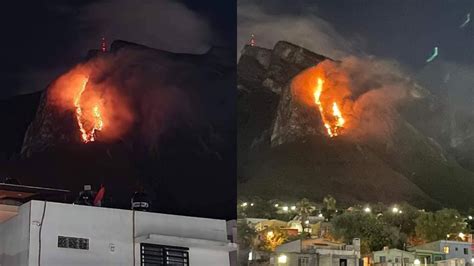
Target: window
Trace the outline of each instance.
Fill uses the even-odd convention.
[[[347,266],[347,259],[340,259],[339,262],[339,266]]]
[[[142,243],[141,246],[141,266],[162,266],[166,265],[179,266],[189,266],[189,257],[188,248],[167,246],[156,245],[152,244]]]
[[[307,257],[302,257],[298,258],[298,266],[309,266],[309,258]]]
[[[395,263],[399,263],[399,258],[397,258],[399,257],[395,258]]]
[[[385,263],[386,261],[386,257],[384,256],[380,256],[380,263]]]
[[[80,249],[85,250],[89,250],[89,239],[73,237],[59,236],[58,237],[58,247],[63,248]]]
[[[449,246],[444,246],[443,251],[446,255],[447,254],[450,252]]]
[[[469,248],[464,248],[464,254],[467,254],[465,255],[469,254],[468,249]]]

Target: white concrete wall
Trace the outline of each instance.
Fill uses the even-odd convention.
[[[7,220],[0,224],[0,266],[7,266],[28,265],[28,254],[29,232],[29,214],[30,204],[28,203],[21,206],[17,215]]]
[[[41,265],[72,265],[133,265],[133,259],[132,222],[132,218],[129,211],[123,210],[54,203],[48,202],[46,206],[45,217],[43,222],[41,252]],[[36,201],[32,201],[31,216],[32,223],[30,240],[30,252],[29,265],[38,265],[39,235],[39,231],[40,227],[36,225],[41,219],[43,211],[44,202]],[[89,239],[89,250],[83,250],[63,248],[57,248],[57,240],[59,235],[64,236],[87,238]],[[109,252],[109,243],[115,244],[115,252]]]
[[[396,249],[391,249],[387,250],[377,251],[373,253],[373,258],[375,263],[380,263],[380,257],[383,256],[385,257],[385,262],[388,263],[388,262],[395,263],[397,257],[398,259],[398,263],[402,264],[401,263],[402,260],[406,260],[408,258],[408,263],[413,263],[415,258],[414,254],[410,252],[406,252]]]
[[[133,211],[55,203],[47,202],[41,236],[41,265],[55,266],[96,265],[133,265],[133,245],[134,241],[133,230]],[[135,236],[160,235],[179,237],[182,242],[190,238],[214,241],[227,242],[226,221],[151,213],[135,212]],[[30,239],[28,248],[24,246],[16,248],[30,254],[21,256],[23,259],[28,256],[28,264],[24,263],[20,265],[38,265],[38,261],[40,221],[43,215],[44,202],[38,201],[31,201],[31,219],[24,219],[30,217],[29,209],[25,211],[21,210],[18,219],[25,228],[31,225],[25,239]],[[204,247],[189,247],[190,266],[222,266],[229,265],[229,254],[227,250]],[[89,250],[70,249],[57,247],[58,235],[85,238],[89,238]],[[140,243],[135,243],[135,249],[136,265],[140,265],[140,258],[139,251]],[[116,248],[113,252],[110,248],[111,244]],[[10,241],[17,241],[15,236]]]
[[[294,240],[296,241],[289,242],[276,247],[275,252],[280,253],[287,253],[292,252],[297,253],[301,252],[301,240]]]

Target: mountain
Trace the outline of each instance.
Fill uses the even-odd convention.
[[[9,159],[18,155],[18,151],[21,149],[25,133],[28,127],[35,115],[37,107],[41,97],[41,92],[37,92],[33,93],[20,95],[7,99],[0,100],[0,119],[4,123],[0,132],[0,147],[3,147],[0,151],[0,160],[4,160]]]
[[[438,113],[445,107],[443,102],[429,91],[413,82],[409,82],[408,99],[396,110],[391,137],[383,141],[373,138],[358,140],[342,137],[330,138],[327,134],[317,108],[309,108],[299,103],[291,91],[290,83],[298,73],[325,60],[333,60],[290,43],[281,41],[272,50],[253,46],[245,46],[238,64],[238,184],[238,195],[242,198],[257,197],[295,201],[304,197],[318,201],[328,194],[333,195],[340,202],[349,204],[367,202],[395,203],[405,201],[423,208],[455,207],[467,209],[474,198],[474,173],[460,165],[448,146],[445,134],[446,117]],[[434,134],[432,130],[437,130],[440,134]]]
[[[54,187],[68,189],[76,193],[87,183],[97,189],[102,183],[106,188],[107,205],[112,207],[129,208],[131,195],[139,187],[144,187],[151,199],[152,210],[166,213],[232,219],[235,215],[235,141],[236,135],[235,122],[235,54],[225,47],[214,47],[204,54],[178,54],[120,40],[112,43],[110,51],[104,52],[91,50],[72,72],[86,68],[90,71],[89,82],[95,83],[90,89],[104,99],[107,109],[100,109],[108,117],[107,126],[117,128],[123,119],[122,115],[127,113],[127,126],[118,133],[108,133],[106,127],[97,133],[96,140],[88,143],[82,142],[78,122],[77,113],[71,100],[68,106],[58,105],[54,97],[57,92],[62,93],[68,89],[61,80],[67,73],[51,83],[36,102],[32,102],[28,110],[36,110],[24,129],[14,132],[23,142],[15,147],[16,158],[0,162],[0,175],[15,177],[24,184]],[[110,92],[119,93],[121,98],[107,98]],[[13,98],[10,104],[17,105]]]

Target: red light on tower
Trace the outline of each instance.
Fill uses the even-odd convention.
[[[103,37],[102,36],[101,42],[100,49],[102,52],[106,52],[107,51],[106,42],[105,38]]]
[[[250,46],[255,46],[256,42],[255,39],[255,35],[253,34],[251,34],[251,38],[249,42]]]

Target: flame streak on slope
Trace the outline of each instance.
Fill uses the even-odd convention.
[[[92,126],[90,130],[87,130],[85,124],[87,121],[84,116],[83,107],[81,107],[81,98],[86,88],[88,82],[88,78],[85,78],[82,85],[80,90],[74,98],[74,105],[76,109],[76,118],[77,122],[81,135],[82,141],[85,143],[96,141],[95,140],[96,131],[102,130],[103,126],[103,121],[99,106],[96,102],[92,108]]]
[[[336,102],[333,102],[332,107],[332,113],[325,112],[325,108],[321,102],[320,98],[323,91],[324,80],[320,78],[317,79],[317,84],[316,88],[314,92],[314,98],[315,102],[318,107],[325,127],[329,136],[332,137],[338,136],[343,128],[345,123],[345,120]]]

